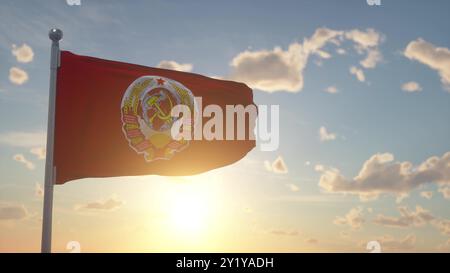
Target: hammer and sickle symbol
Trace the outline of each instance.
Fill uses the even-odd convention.
[[[153,122],[154,118],[157,117],[161,119],[162,120],[166,121],[172,118],[170,115],[170,110],[169,111],[169,113],[165,113],[163,109],[161,109],[158,103],[158,98],[157,96],[153,96],[147,100],[147,105],[151,107],[155,107],[158,111],[154,113],[150,119],[150,122]],[[169,96],[168,98],[170,106],[169,110],[173,108],[173,104]]]

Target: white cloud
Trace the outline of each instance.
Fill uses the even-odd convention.
[[[333,222],[334,224],[339,225],[347,225],[351,227],[352,229],[357,230],[361,229],[362,225],[366,222],[365,221],[363,213],[363,208],[359,207],[355,207],[357,208],[353,208],[343,217],[338,216]]]
[[[174,70],[186,72],[191,72],[193,68],[193,65],[188,63],[182,64],[175,61],[171,61],[163,60],[156,66],[159,68]]]
[[[383,59],[381,53],[378,48],[379,45],[383,39],[382,35],[373,29],[368,29],[365,31],[357,30],[357,29],[348,32],[345,34],[346,38],[355,42],[355,48],[359,54],[367,53],[366,58],[360,61],[361,66],[367,69],[375,68],[378,63]],[[364,82],[361,72],[355,72],[359,80]]]
[[[446,89],[450,92],[450,49],[443,47],[438,47],[420,38],[416,40],[409,43],[404,51],[404,55],[409,59],[418,61],[426,65],[432,69],[437,71],[441,77],[441,81]]]
[[[303,71],[306,65],[307,61],[309,55],[303,53],[302,45],[298,43],[292,43],[286,51],[277,46],[272,50],[251,51],[247,50],[237,55],[231,62],[232,71],[230,77],[231,79],[244,82],[253,88],[269,92],[281,91],[296,92],[300,91],[303,87]]]
[[[288,173],[288,169],[286,165],[282,156],[278,156],[271,164],[268,160],[264,161],[265,168],[269,171],[282,174]]]
[[[24,219],[29,215],[27,209],[22,205],[12,205],[9,204],[5,205],[0,205],[0,221],[2,220],[6,221],[11,220],[20,220]]]
[[[17,154],[13,156],[13,160],[18,161],[16,162],[23,163],[29,170],[33,170],[35,169],[35,165],[30,161],[25,158],[23,154]]]
[[[113,196],[112,197],[102,200],[95,201],[80,205],[75,206],[76,211],[77,210],[88,210],[107,211],[111,211],[119,208],[125,203],[122,201],[117,199],[117,197]]]
[[[380,154],[380,153],[374,155],[364,163],[358,175],[353,178],[347,178],[342,175],[338,169],[332,168],[324,168],[318,185],[327,192],[355,194],[359,196],[362,200],[373,199],[377,198],[379,194],[386,193],[396,194],[398,196],[407,193],[421,185],[432,183],[445,184],[450,184],[450,152],[446,152],[442,157],[433,156],[414,168],[411,162],[394,162],[394,156],[389,153]]]
[[[378,46],[382,39],[382,35],[373,29],[367,29],[366,31],[362,31],[357,29],[354,30],[352,30],[345,33],[345,37],[350,40],[353,40],[358,48],[367,49],[365,48],[370,48]]]
[[[324,166],[320,164],[316,164],[314,169],[316,170],[314,171],[321,172],[325,170],[325,167]]]
[[[283,173],[283,174],[288,172],[288,169],[285,163],[283,158],[281,156],[277,156],[279,157],[272,163],[272,168],[273,172],[278,173]]]
[[[433,192],[431,191],[422,191],[420,194],[420,196],[427,199],[431,199],[433,195]]]
[[[442,192],[443,197],[447,199],[450,199],[450,187],[442,187],[438,190],[441,194]]]
[[[450,220],[434,216],[430,211],[424,209],[420,206],[416,206],[415,211],[411,211],[406,207],[403,206],[398,208],[401,216],[397,217],[385,216],[380,214],[372,221],[376,224],[385,226],[390,227],[401,228],[418,227],[423,226],[426,224],[431,224],[435,228],[443,235],[450,236]]]
[[[319,137],[320,141],[324,142],[325,141],[331,141],[336,139],[336,134],[334,133],[328,132],[326,128],[323,126],[322,125],[319,129]]]
[[[377,239],[377,240],[380,244],[382,248],[382,249],[395,250],[401,251],[414,249],[416,242],[416,236],[413,234],[408,234],[410,235],[406,235],[403,239],[397,240],[390,236],[386,235],[382,237]]]
[[[327,28],[318,28],[313,35],[309,39],[305,39],[303,43],[303,47],[305,52],[314,54],[323,55],[323,51],[321,54],[320,49],[323,48],[328,42],[332,42],[333,39],[343,34],[343,32],[341,31],[332,30]]]
[[[28,81],[28,76],[27,72],[21,69],[16,67],[12,67],[9,72],[9,80],[13,83],[17,85],[19,85],[23,84]]]
[[[396,201],[394,201],[398,204],[402,202],[404,200],[409,197],[409,194],[405,193],[401,193],[396,196]]]
[[[382,60],[382,56],[379,50],[377,49],[370,49],[369,51],[368,49],[367,57],[363,60],[360,62],[361,66],[362,66],[367,69],[374,68],[375,68],[378,63]]]
[[[354,66],[351,66],[349,72],[350,70],[350,74],[355,75],[358,80],[358,81],[363,82],[365,82],[365,75],[363,70],[358,68]]]
[[[30,153],[36,156],[37,158],[42,160],[46,158],[46,149],[43,147],[35,147],[30,149]]]
[[[298,192],[299,191],[299,187],[297,185],[290,183],[291,184],[286,184],[286,185],[290,190],[294,192]]]
[[[422,226],[431,221],[435,219],[435,218],[429,211],[424,209],[420,206],[416,206],[416,211],[410,211],[407,207],[401,206],[403,207],[397,207],[400,213],[400,217],[395,217],[385,216],[380,214],[372,221],[376,224],[391,227],[396,227],[403,228],[413,226],[417,227]]]
[[[437,219],[431,223],[442,235],[450,236],[450,220],[444,219]]]
[[[31,148],[45,145],[46,141],[46,133],[41,131],[28,132],[14,131],[9,132],[0,133],[0,144],[16,147],[26,147]]]
[[[336,86],[330,86],[325,89],[323,90],[326,92],[330,94],[335,94],[339,92],[339,91]]]
[[[412,81],[408,82],[407,82],[403,84],[402,83],[401,89],[406,92],[418,92],[422,90],[422,88],[419,83]]]
[[[281,91],[298,92],[302,90],[304,83],[303,72],[311,55],[315,55],[320,59],[315,62],[320,65],[322,59],[328,59],[332,57],[330,53],[322,49],[328,44],[340,45],[340,40],[347,39],[353,42],[358,53],[367,53],[366,58],[361,61],[361,65],[366,68],[374,68],[378,62],[383,58],[378,48],[378,46],[382,39],[381,34],[372,29],[368,29],[365,31],[355,29],[348,31],[342,31],[325,28],[318,28],[310,38],[306,38],[301,42],[295,42],[290,44],[286,50],[276,46],[273,50],[247,50],[236,55],[231,62],[231,72],[229,78],[235,80],[244,82],[253,88],[269,92]],[[359,70],[354,72],[360,81],[365,81],[363,70]],[[346,53],[345,49],[339,48],[337,53],[342,55]]]
[[[317,50],[316,54],[322,58],[323,59],[327,59],[331,58],[331,54],[325,51],[321,50]]]
[[[16,57],[17,61],[23,63],[27,63],[32,61],[34,56],[34,53],[32,49],[29,45],[25,44],[24,44],[21,46],[12,45],[12,54]]]

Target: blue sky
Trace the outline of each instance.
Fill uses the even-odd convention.
[[[383,1],[381,6],[368,6],[364,0],[332,1],[110,1],[81,0],[81,6],[68,6],[64,0],[44,1],[1,1],[0,17],[0,137],[15,132],[40,134],[46,130],[50,42],[46,34],[51,27],[58,27],[65,32],[60,48],[80,54],[156,67],[163,59],[193,65],[193,72],[206,75],[225,77],[233,74],[232,60],[244,52],[258,53],[280,47],[283,52],[292,44],[311,40],[317,29],[324,28],[344,32],[338,46],[330,41],[319,49],[332,55],[328,59],[311,52],[302,72],[303,86],[294,90],[268,90],[253,88],[256,104],[280,104],[280,148],[273,152],[253,151],[246,159],[232,166],[211,172],[229,182],[217,183],[225,198],[222,204],[230,209],[226,214],[236,218],[236,225],[249,226],[239,232],[251,239],[230,245],[222,244],[200,246],[201,250],[322,251],[364,251],[359,243],[389,235],[395,239],[383,239],[396,250],[415,250],[434,251],[449,239],[428,222],[425,227],[412,225],[402,228],[394,228],[372,223],[377,214],[399,217],[398,206],[405,206],[414,211],[417,204],[441,219],[450,219],[449,201],[439,192],[448,182],[429,181],[407,192],[410,196],[398,203],[392,191],[380,193],[377,200],[362,203],[356,194],[328,193],[318,184],[322,174],[314,169],[316,165],[337,168],[347,179],[357,176],[366,160],[378,153],[391,153],[400,162],[408,161],[417,166],[433,155],[440,157],[450,150],[450,94],[436,69],[419,60],[405,57],[405,50],[410,43],[420,38],[438,48],[450,48],[450,38],[448,34],[450,1]],[[91,179],[58,187],[55,202],[57,216],[61,215],[61,228],[56,224],[60,252],[69,235],[82,237],[93,251],[120,251],[122,242],[111,239],[111,245],[100,247],[88,239],[89,227],[82,224],[88,216],[81,215],[72,207],[76,204],[116,195],[125,201],[120,210],[102,216],[112,223],[124,217],[125,212],[136,213],[140,210],[139,198],[146,199],[140,192],[142,188],[152,191],[164,186],[165,181],[145,184],[139,179],[130,178],[131,182],[125,186],[115,179],[108,183]],[[37,251],[39,236],[39,219],[41,199],[33,195],[35,184],[43,181],[43,162],[28,151],[43,144],[20,144],[18,139],[16,144],[3,141],[0,145],[0,200],[6,204],[25,205],[29,214],[26,219],[6,225],[10,235],[18,237],[26,233],[33,239],[31,244],[13,245],[1,250]],[[352,30],[367,31],[372,28],[381,38],[373,48],[383,55],[373,68],[365,68],[359,63],[368,55],[369,49],[356,50],[357,43],[345,36]],[[363,228],[350,228],[350,239],[340,239],[339,233],[348,229],[332,222],[358,206],[365,212]],[[22,63],[11,53],[13,44],[31,46],[34,56],[31,62]],[[270,237],[273,230],[303,230],[293,244]],[[264,169],[264,161],[272,162],[280,155],[289,170],[285,175]],[[12,82],[9,77],[11,67],[18,67],[28,73],[28,81],[19,85]],[[250,207],[256,222],[249,224],[235,215],[234,208]],[[37,166],[33,171],[11,158],[20,153]],[[405,234],[415,234],[414,248],[398,248]],[[406,92],[400,87],[409,81],[420,84],[420,91]],[[319,130],[322,126],[336,138],[329,141],[319,141]],[[360,82],[349,71],[352,66],[362,69],[366,79]],[[127,251],[150,251],[165,249],[162,243],[159,248],[128,246]],[[433,191],[433,197],[429,200],[420,196],[421,191]],[[335,95],[323,91],[330,85],[338,89]],[[184,250],[194,246],[171,245],[173,249]],[[320,242],[312,246],[305,243],[309,237]],[[450,73],[448,58],[441,73]],[[291,191],[286,185],[298,185],[299,191]],[[76,226],[72,234],[67,229],[68,222]],[[258,245],[259,240],[270,242],[268,246]],[[337,54],[336,49],[345,49],[345,54]],[[36,227],[31,231],[22,231],[31,225]],[[259,237],[251,237],[254,227]],[[245,82],[251,86],[254,79]],[[448,166],[442,171],[448,174]]]

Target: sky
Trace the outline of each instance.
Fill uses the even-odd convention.
[[[333,1],[157,1],[81,0],[81,5],[68,5],[65,0],[3,0],[0,9],[0,192],[0,252],[40,252],[50,53],[49,29],[56,26],[65,32],[60,48],[79,54],[155,67],[163,67],[240,81],[253,88],[255,104],[280,106],[280,144],[278,150],[266,152],[255,149],[237,163],[196,176],[174,178],[150,176],[94,179],[83,179],[54,187],[53,251],[69,252],[68,243],[76,240],[83,252],[367,252],[367,242],[378,241],[383,252],[450,252],[450,38],[448,34],[450,1],[382,0],[380,6],[369,6],[365,0]]]

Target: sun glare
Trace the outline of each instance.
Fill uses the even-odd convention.
[[[207,211],[208,203],[204,197],[197,194],[185,194],[176,194],[177,196],[173,199],[173,203],[169,211],[171,224],[179,231],[189,233],[194,233],[198,232],[204,228],[208,219],[208,209]]]
[[[210,175],[202,175],[182,179],[181,183],[172,183],[167,189],[165,197],[167,222],[168,228],[181,237],[200,236],[205,236],[213,225],[214,219],[217,214],[218,202],[221,202],[217,198],[216,190],[218,186],[217,178]]]

